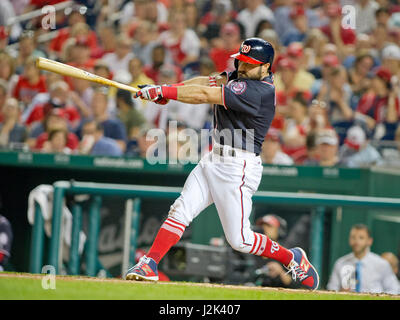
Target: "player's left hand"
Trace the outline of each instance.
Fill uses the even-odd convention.
[[[170,100],[163,97],[161,98],[159,98],[153,101],[153,102],[157,104],[164,105],[168,103],[169,101]],[[138,86],[141,90],[145,88],[154,87],[154,85],[146,84],[144,85],[138,85]],[[138,93],[135,94],[137,95],[133,96],[136,98],[138,97]],[[142,96],[140,97],[143,99],[145,99]]]
[[[163,88],[159,85],[151,85],[143,88],[139,91],[137,92],[135,97],[141,97],[141,98],[146,100],[153,101],[153,102],[163,98],[162,89]]]

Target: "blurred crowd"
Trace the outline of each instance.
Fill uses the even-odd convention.
[[[235,69],[230,54],[236,53],[245,38],[256,36],[272,42],[276,53],[272,68],[276,90],[276,114],[263,146],[262,157],[264,163],[280,165],[311,165],[361,167],[377,165],[400,166],[400,103],[400,4],[395,0],[124,0],[75,1],[53,0],[1,0],[0,5],[0,147],[41,152],[119,156],[144,156],[153,142],[145,137],[153,127],[165,130],[168,139],[176,139],[181,129],[190,128],[198,132],[212,127],[212,105],[192,105],[171,101],[165,106],[133,99],[129,92],[103,87],[87,81],[69,78],[37,70],[35,63],[36,57],[47,57],[135,87],[141,84],[173,84],[198,75],[207,75]],[[48,11],[40,10],[45,5],[59,5],[70,3],[52,17]],[[173,120],[178,124],[172,131],[167,124]],[[184,142],[179,139],[178,149]]]

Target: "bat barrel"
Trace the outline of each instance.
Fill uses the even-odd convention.
[[[39,69],[48,71],[56,73],[61,75],[90,81],[109,86],[111,86],[132,92],[133,93],[137,93],[138,89],[106,78],[95,75],[87,71],[65,64],[52,60],[40,57],[36,61],[36,65]]]

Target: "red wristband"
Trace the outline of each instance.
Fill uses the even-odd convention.
[[[178,96],[177,87],[169,86],[162,86],[162,94],[164,98],[168,99],[177,100],[177,94]]]
[[[172,88],[173,87],[183,86],[185,84],[183,83],[177,83],[175,84],[171,84]]]

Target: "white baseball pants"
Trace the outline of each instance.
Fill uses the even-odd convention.
[[[233,249],[246,253],[260,254],[257,249],[265,247],[265,243],[256,245],[257,242],[264,242],[251,230],[249,218],[252,208],[252,196],[258,188],[262,175],[262,166],[260,156],[228,146],[214,145],[214,148],[223,148],[222,156],[218,155],[212,151],[204,156],[190,174],[187,179],[180,196],[171,207],[168,215],[187,226],[206,208],[214,202],[227,240]],[[235,157],[230,156],[232,149],[237,153]]]

